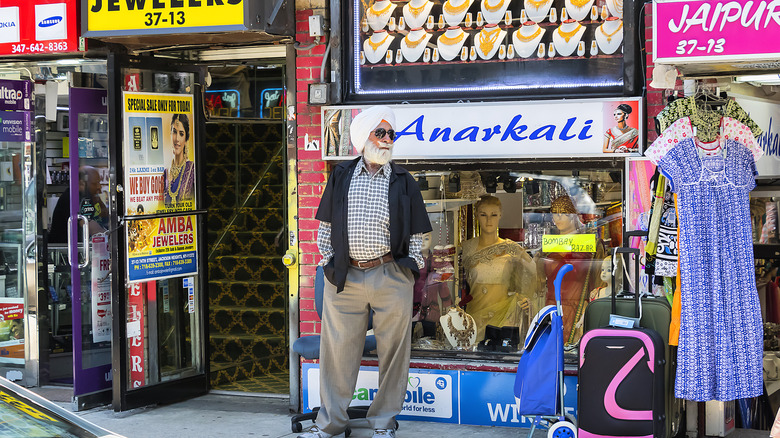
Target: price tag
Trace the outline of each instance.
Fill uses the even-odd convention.
[[[543,252],[596,252],[596,234],[577,234],[575,235],[544,235],[542,239],[542,248]]]

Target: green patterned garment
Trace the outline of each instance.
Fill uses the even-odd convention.
[[[733,99],[729,99],[724,108],[720,111],[705,110],[700,108],[696,105],[695,96],[674,100],[669,104],[658,114],[657,118],[661,131],[665,130],[676,121],[684,117],[690,117],[692,124],[697,130],[697,136],[701,141],[708,142],[715,141],[719,132],[720,120],[722,116],[727,116],[735,119],[749,127],[755,137],[757,137],[763,132],[753,120],[752,120],[744,109]]]

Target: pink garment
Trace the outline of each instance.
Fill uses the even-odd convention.
[[[693,128],[689,117],[683,117],[672,124],[662,133],[644,153],[653,163],[657,165],[661,158],[683,139],[693,137]],[[764,154],[763,149],[758,145],[750,128],[733,118],[725,116],[721,118],[721,125],[723,129],[722,139],[729,140],[734,140],[745,145],[751,152],[756,161]]]

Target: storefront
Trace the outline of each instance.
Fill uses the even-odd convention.
[[[239,277],[219,278],[222,254],[236,254],[235,241],[265,243],[280,272],[285,273],[272,238],[282,232],[286,207],[279,199],[266,222],[251,224],[245,216],[257,217],[248,200],[256,204],[283,186],[288,124],[284,116],[287,60],[294,57],[288,36],[292,31],[292,5],[234,1],[185,5],[137,4],[41,0],[0,8],[1,14],[17,14],[15,34],[3,36],[2,53],[9,56],[0,66],[8,94],[21,95],[15,108],[8,97],[2,110],[23,111],[21,117],[2,117],[10,123],[19,120],[29,138],[3,137],[6,180],[2,183],[5,284],[3,315],[8,325],[0,354],[4,376],[28,385],[73,385],[75,409],[113,402],[116,410],[203,394],[220,374],[267,375],[271,365],[258,366],[260,355],[287,379],[286,324],[266,335],[267,320],[286,319],[285,289],[270,297],[287,282],[269,281],[254,290],[224,294],[218,287]],[[246,323],[243,332],[218,324],[235,318],[236,306],[223,301],[237,297],[245,302],[238,319]],[[229,171],[241,162],[251,167],[243,173]],[[252,234],[235,236],[237,226]],[[247,373],[244,362],[256,365]],[[266,276],[270,268],[256,268]],[[271,314],[256,315],[260,308]]]
[[[310,129],[299,130],[298,152],[300,173],[298,179],[301,280],[299,303],[301,334],[317,334],[320,323],[313,304],[317,251],[315,213],[331,163],[356,157],[348,135],[350,121],[361,109],[375,103],[389,104],[396,113],[394,160],[409,170],[418,181],[434,231],[424,241],[425,279],[416,284],[410,381],[401,419],[528,428],[530,421],[519,416],[513,388],[520,350],[532,316],[551,300],[554,276],[563,263],[570,262],[576,266],[563,289],[565,343],[575,346],[581,334],[577,323],[588,301],[600,292],[604,258],[623,243],[623,219],[629,208],[627,158],[640,156],[644,145],[645,105],[642,98],[637,33],[639,10],[613,2],[546,2],[535,12],[519,3],[449,2],[443,5],[413,0],[407,3],[342,1],[331,3],[331,30],[340,30],[341,50],[334,49],[331,61],[343,67],[338,81],[331,82],[330,106],[298,105],[298,116],[322,120]],[[307,411],[319,405],[319,368],[316,361],[303,359],[301,363],[301,409]],[[365,356],[353,404],[369,405],[376,388],[377,356]],[[565,413],[576,415],[576,348],[566,347]],[[500,239],[484,249],[477,246],[480,235],[497,229]],[[501,218],[497,225],[484,218],[486,210]]]

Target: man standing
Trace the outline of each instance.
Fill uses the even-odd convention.
[[[342,434],[348,423],[347,408],[352,399],[357,379],[370,312],[373,312],[373,327],[376,338],[379,367],[379,389],[367,413],[367,420],[374,429],[374,437],[395,437],[395,417],[401,410],[406,391],[410,355],[413,284],[424,264],[421,252],[423,234],[432,230],[417,182],[406,170],[391,162],[395,117],[391,109],[384,106],[375,106],[362,111],[350,124],[350,139],[361,156],[349,162],[341,163],[334,168],[322,197],[316,217],[320,222],[317,241],[327,279],[324,290],[320,350],[320,390],[321,404],[315,427],[298,438],[326,438]]]
[[[92,235],[104,231],[108,223],[108,209],[101,199],[102,188],[99,170],[91,166],[85,165],[79,168],[79,204],[80,214],[86,216],[89,221],[89,234]],[[59,198],[53,212],[48,241],[52,243],[67,243],[67,222],[70,215],[70,190],[66,189]]]

